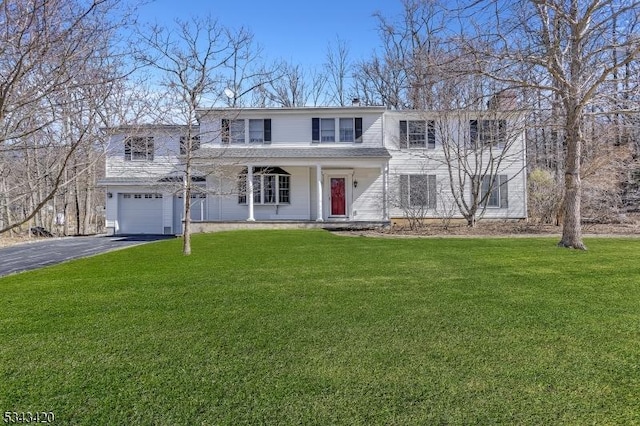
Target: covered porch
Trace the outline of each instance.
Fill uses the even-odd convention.
[[[389,221],[387,196],[388,184],[388,162],[390,155],[385,148],[261,148],[200,149],[193,161],[194,167],[207,176],[207,213],[203,220],[194,224],[194,229],[205,228],[206,223],[228,223],[237,228],[238,222],[258,222],[272,225],[280,223],[284,226],[309,227],[316,222],[320,228],[324,224],[354,224],[382,226]]]

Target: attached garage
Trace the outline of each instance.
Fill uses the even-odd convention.
[[[153,193],[120,193],[118,196],[118,218],[119,228],[117,233],[122,234],[163,234],[162,195]]]

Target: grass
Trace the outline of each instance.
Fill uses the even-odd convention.
[[[181,257],[179,240],[155,243],[0,279],[0,411],[54,411],[58,424],[552,424],[639,424],[640,416],[640,239],[590,239],[588,253],[557,248],[552,239],[383,239],[339,237],[322,231],[235,232],[194,236],[192,257]]]

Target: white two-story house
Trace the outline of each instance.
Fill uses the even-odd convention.
[[[436,218],[443,214],[445,205],[455,203],[447,192],[450,173],[443,160],[445,133],[433,131],[438,114],[386,110],[382,107],[349,106],[345,107],[329,107],[205,109],[198,111],[198,126],[192,129],[191,152],[185,150],[186,127],[157,125],[127,126],[110,129],[112,150],[106,161],[106,177],[99,182],[106,190],[106,227],[110,234],[180,234],[182,230],[184,164],[188,162],[192,171],[191,218],[197,231],[228,222],[268,222],[328,226],[336,225],[361,226],[386,225],[406,214],[401,203],[425,203],[424,216]],[[486,191],[491,191],[483,217],[520,219],[526,217],[526,185],[524,169],[524,141],[521,133],[514,144],[520,154],[494,171],[505,179]],[[451,127],[460,129],[459,134],[472,134],[479,121],[470,117]],[[419,197],[418,191],[427,192]]]

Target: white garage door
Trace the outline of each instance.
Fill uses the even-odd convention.
[[[162,217],[162,195],[151,193],[135,193],[133,194],[119,194],[118,206],[119,234],[163,234]]]

